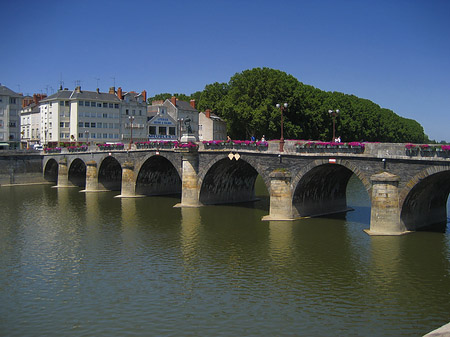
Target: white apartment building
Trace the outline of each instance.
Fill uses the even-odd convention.
[[[23,96],[0,84],[0,148],[19,148],[20,144],[20,120],[19,111],[22,105]]]
[[[41,144],[40,133],[40,114],[39,101],[47,97],[45,94],[34,94],[33,97],[29,96],[23,98],[22,108],[20,112],[20,118],[21,138],[22,148],[29,148],[35,144]]]
[[[131,116],[135,117],[133,121],[133,132],[135,132],[135,125],[144,125],[146,118],[146,104],[143,98],[146,94],[144,90],[143,94],[127,93],[123,94],[120,87],[116,94],[114,86],[106,94],[99,91],[82,91],[80,85],[73,90],[64,89],[42,100],[40,104],[40,137],[44,144],[64,142],[88,142],[93,143],[118,142],[128,141],[131,134],[131,120],[127,117]],[[136,137],[142,137],[141,133],[137,132]],[[140,111],[143,116],[138,116]]]
[[[221,140],[225,140],[227,137],[227,126],[226,122],[219,117],[212,113],[208,108],[205,112],[199,112],[199,141]]]

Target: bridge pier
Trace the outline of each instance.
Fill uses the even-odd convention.
[[[142,195],[136,195],[136,178],[134,163],[128,161],[122,164],[122,177],[121,190],[121,194],[115,197],[121,198],[124,198],[143,197]]]
[[[68,167],[67,158],[62,158],[58,163],[58,172],[57,185],[53,187],[58,188],[76,187],[69,181],[68,176]]]
[[[197,152],[184,152],[182,158],[182,185],[181,202],[173,207],[200,207],[199,195],[200,189],[198,181],[198,169],[199,157]]]
[[[92,160],[93,161],[88,161],[86,164],[86,181],[85,190],[81,191],[82,192],[95,192],[99,191],[98,174],[97,164],[96,162]]]
[[[270,187],[270,206],[269,215],[263,217],[262,220],[264,221],[277,220],[294,220],[293,211],[292,201],[291,174],[285,171],[274,171],[269,175],[271,184]]]
[[[399,191],[399,176],[385,172],[384,172],[371,176],[372,188],[372,197],[371,212],[370,229],[365,231],[370,235],[400,235],[408,233],[408,232],[400,220]]]

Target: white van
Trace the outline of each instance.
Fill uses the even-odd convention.
[[[43,146],[40,144],[34,144],[33,149],[38,151],[42,151],[43,150]]]

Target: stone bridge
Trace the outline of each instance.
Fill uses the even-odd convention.
[[[108,190],[121,190],[119,197],[135,197],[181,193],[181,202],[177,207],[197,207],[210,204],[247,202],[255,200],[255,181],[258,175],[262,177],[270,196],[270,212],[262,220],[291,220],[307,217],[338,213],[347,211],[346,194],[347,183],[352,175],[358,177],[366,189],[371,201],[371,218],[369,235],[397,235],[438,226],[444,229],[447,222],[447,201],[450,190],[450,155],[445,151],[412,151],[401,144],[366,143],[364,147],[347,148],[325,147],[306,148],[288,140],[283,152],[279,152],[278,143],[270,142],[268,147],[236,145],[226,146],[210,146],[200,143],[197,148],[162,148],[138,149],[134,146],[129,150],[100,150],[91,148],[84,152],[46,154],[43,159],[44,179],[55,182],[58,188],[77,186],[84,188],[84,192],[96,192]]]

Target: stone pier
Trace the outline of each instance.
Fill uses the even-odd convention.
[[[392,173],[385,172],[384,172],[371,176],[372,188],[372,195],[371,216],[370,229],[365,231],[370,235],[400,235],[408,233],[405,228],[401,223],[400,218],[399,194],[398,187],[400,178]]]
[[[199,160],[197,152],[184,152],[182,159],[182,189],[181,202],[174,207],[197,207],[201,206],[199,199],[199,195],[200,189],[198,181],[198,166]]]
[[[265,216],[261,219],[265,221],[276,220],[294,220],[293,214],[292,201],[291,174],[286,171],[274,171],[269,175],[271,183],[270,188],[270,206],[269,215]]]

